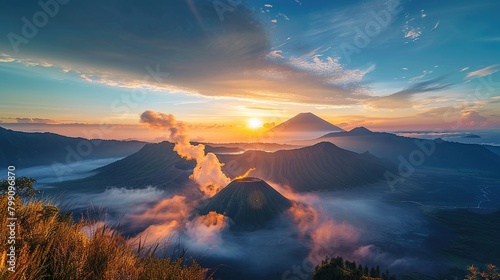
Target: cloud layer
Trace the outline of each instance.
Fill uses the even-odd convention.
[[[405,108],[412,107],[413,104],[412,99],[413,96],[422,93],[439,91],[448,88],[453,85],[450,83],[444,83],[443,81],[445,77],[440,77],[416,83],[402,90],[387,96],[377,97],[371,99],[367,101],[368,105],[378,108]]]
[[[49,65],[56,65],[66,72],[73,71],[85,80],[117,86],[132,87],[146,84],[158,90],[177,91],[213,97],[224,97],[258,99],[282,102],[340,105],[356,103],[360,98],[359,93],[363,87],[360,82],[369,70],[347,69],[334,59],[313,57],[285,59],[280,51],[272,51],[268,36],[252,11],[241,4],[229,12],[224,13],[224,21],[221,20],[212,2],[199,0],[188,3],[183,1],[168,2],[154,1],[143,3],[129,1],[105,0],[98,3],[74,2],[59,7],[59,12],[52,16],[48,25],[40,29],[28,43],[19,45],[20,52],[16,55],[9,40],[5,38],[0,41],[0,46],[7,51],[0,58],[4,62],[43,61]],[[14,1],[8,0],[0,13],[4,21],[0,30],[5,33],[13,32],[21,36],[23,32],[21,18],[35,13],[40,8],[35,2],[21,6]]]

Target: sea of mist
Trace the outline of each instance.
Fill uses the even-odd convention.
[[[417,271],[428,274],[439,273],[439,249],[436,244],[446,244],[444,234],[432,228],[419,207],[411,204],[393,204],[384,200],[386,190],[381,186],[345,191],[298,194],[289,191],[285,186],[272,184],[275,188],[302,208],[296,213],[289,211],[285,213],[268,228],[245,232],[231,230],[231,220],[219,214],[201,216],[197,215],[197,205],[201,201],[194,201],[181,195],[171,195],[152,186],[140,189],[109,188],[100,193],[74,193],[65,195],[66,207],[88,214],[91,208],[96,214],[96,224],[88,230],[92,231],[106,223],[130,238],[132,244],[137,244],[139,238],[148,245],[161,244],[159,254],[169,255],[177,248],[187,249],[188,255],[194,257],[203,265],[214,269],[217,277],[228,279],[245,271],[250,279],[308,279],[316,265],[327,255],[331,257],[339,255],[365,265],[378,265],[393,272]]]

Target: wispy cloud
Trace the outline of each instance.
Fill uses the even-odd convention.
[[[288,21],[290,20],[288,16],[286,14],[280,12],[276,15],[279,17],[283,17],[282,18]]]
[[[442,83],[445,77],[441,75],[441,77],[436,78],[417,83],[405,89],[394,94],[392,95],[399,94],[412,94],[425,92],[436,91],[444,89],[449,87],[453,84],[449,83]]]
[[[427,13],[423,8],[419,12],[415,11],[414,12],[407,10],[405,16],[405,22],[402,31],[404,40],[406,39],[405,43],[415,42],[420,39],[426,29],[431,31],[435,30],[438,26],[440,22],[439,19],[432,29],[428,28],[429,24],[429,18]]]
[[[431,30],[431,31],[437,29],[440,23],[440,20],[437,21],[437,22]]]
[[[492,36],[493,37],[487,37],[478,39],[478,41],[491,42],[500,42],[500,37],[496,37]]]
[[[282,51],[280,50],[276,50],[269,52],[267,55],[268,58],[284,58],[283,54],[282,56]]]
[[[25,123],[36,124],[57,124],[58,122],[54,120],[49,119],[37,118],[22,118],[18,117],[17,119],[16,117],[16,122],[18,123],[27,124]]]
[[[251,106],[243,106],[247,109],[254,110],[271,111],[281,111],[284,109],[276,108],[267,107]]]
[[[328,83],[335,85],[350,85],[360,83],[363,79],[365,75],[375,69],[375,65],[371,65],[364,70],[358,69],[348,69],[340,63],[340,59],[338,58],[327,57],[321,60],[321,56],[317,55],[311,59],[297,58],[290,58],[290,65],[295,68],[309,72],[321,77],[324,77]]]
[[[411,41],[415,41],[419,39],[419,38],[422,34],[422,31],[418,28],[410,27],[408,27],[404,29],[403,28],[404,38],[410,39]]]
[[[487,122],[487,118],[483,116],[481,116],[478,112],[474,111],[466,111],[468,112],[463,112],[460,119],[460,124],[464,127],[472,128],[475,127],[481,127],[486,126]]]
[[[434,92],[442,90],[448,88],[453,85],[450,83],[443,83],[445,76],[440,77],[416,83],[407,88],[387,96],[372,98],[367,100],[367,104],[372,107],[379,108],[408,108],[413,106],[412,97],[417,94],[429,92]]]
[[[0,53],[0,63],[7,63],[14,62],[15,60],[15,59],[8,55],[3,53]]]
[[[412,82],[417,81],[427,76],[428,75],[433,73],[433,71],[431,70],[424,70],[421,75],[416,76],[409,79],[409,82]]]
[[[44,60],[35,59],[27,58],[18,58],[4,53],[0,53],[0,63],[19,63],[29,67],[41,66],[42,67],[51,67],[55,66],[55,65]]]
[[[402,8],[396,5],[395,10],[390,10],[389,6],[394,6],[395,1],[372,0],[352,3],[352,5],[335,7],[334,9],[326,10],[312,14],[308,23],[310,27],[304,34],[296,34],[295,40],[300,39],[300,41],[311,41],[316,42],[324,47],[331,47],[338,48],[341,54],[340,45],[345,44],[354,44],[353,39],[358,36],[360,32],[364,32],[365,28],[375,21],[379,27],[378,32],[382,33],[386,28],[390,29],[392,24],[397,20],[397,14]],[[381,23],[379,17],[374,14],[379,13],[384,14],[386,11],[390,15]],[[370,38],[370,44],[377,44],[375,38]],[[380,40],[384,36],[375,36]]]
[[[482,77],[490,75],[498,71],[500,65],[498,64],[496,64],[474,71],[468,73],[465,78],[468,79],[476,77]]]

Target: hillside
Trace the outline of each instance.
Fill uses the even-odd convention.
[[[400,156],[409,161],[410,154],[427,149],[428,153],[425,153],[425,159],[421,165],[424,166],[454,169],[475,169],[485,171],[500,171],[500,157],[484,146],[473,144],[465,144],[453,142],[448,142],[441,139],[429,140],[416,139],[383,132],[373,132],[363,127],[359,127],[347,132],[330,133],[325,135],[310,143],[322,141],[328,141],[344,149],[359,152],[363,152],[367,151],[376,156],[389,159],[396,163],[400,163]],[[430,150],[431,145],[436,148]]]
[[[308,147],[292,150],[284,150],[271,153],[259,151],[248,151],[240,155],[222,155],[218,157],[226,164],[222,170],[232,178],[240,175],[250,168],[255,168],[251,175],[269,181],[288,185],[298,191],[306,191],[336,189],[357,186],[376,182],[384,178],[384,172],[393,166],[387,162],[367,153],[360,154],[342,149],[329,142],[323,142]]]
[[[147,144],[139,151],[129,156],[103,167],[96,169],[97,174],[90,177],[74,181],[64,182],[58,185],[67,188],[77,189],[80,191],[89,190],[104,189],[109,186],[135,188],[145,187],[151,185],[166,189],[178,188],[192,183],[189,177],[195,165],[194,161],[187,161],[179,157],[177,153],[173,151],[174,144],[167,142],[163,142],[155,144]]]
[[[78,138],[68,137],[52,133],[33,133],[14,131],[0,127],[0,166],[14,165],[17,169],[40,165],[47,165],[56,162],[63,164],[75,162],[80,159],[96,159],[124,157],[138,151],[146,144],[144,142],[136,141],[100,140],[89,140],[82,138]]]
[[[0,279],[27,279],[31,280],[56,279],[101,279],[105,280],[120,279],[175,279],[196,280],[213,279],[206,270],[192,260],[177,258],[159,258],[151,257],[153,251],[150,247],[138,246],[136,241],[131,242],[108,226],[96,228],[95,221],[79,218],[78,222],[73,221],[68,214],[59,212],[58,208],[46,201],[34,200],[27,202],[22,202],[20,196],[15,199],[17,217],[15,230],[20,233],[16,238],[15,249],[16,259],[14,272],[8,270],[7,259],[7,249],[0,254],[3,263],[0,267]],[[8,224],[8,214],[7,207],[11,201],[3,192],[0,196],[0,220],[4,225]],[[9,236],[9,228],[5,226],[0,229],[0,236]]]
[[[292,188],[302,191],[350,187],[375,182],[384,178],[383,173],[391,166],[385,161],[368,154],[359,154],[341,149],[330,143],[326,142],[299,149],[278,151],[273,153],[258,151],[250,151],[237,155],[221,154],[217,156],[225,165],[222,169],[230,178],[234,178],[242,174],[252,167],[257,169],[250,174],[273,182],[289,184]],[[187,161],[179,157],[173,150],[173,143],[164,142],[156,144],[148,144],[136,153],[96,170],[97,174],[87,178],[61,183],[56,186],[77,189],[81,191],[103,189],[109,186],[137,188],[153,185],[165,189],[177,189],[183,186],[193,186],[193,182],[189,178],[195,165],[193,161]],[[206,150],[211,152],[211,147],[207,146]]]

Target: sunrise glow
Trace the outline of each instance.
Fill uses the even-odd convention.
[[[281,279],[348,280],[500,279],[496,265],[500,265],[500,57],[500,0],[447,0],[439,1],[391,0],[285,1],[272,0],[96,1],[25,1],[3,0],[0,9],[0,205],[0,236],[4,236],[0,279],[97,279],[270,280]],[[104,217],[94,210],[94,205],[106,211]]]
[[[254,130],[259,129],[263,127],[263,124],[261,120],[257,118],[251,118],[253,119],[249,119],[247,123],[247,127]]]

